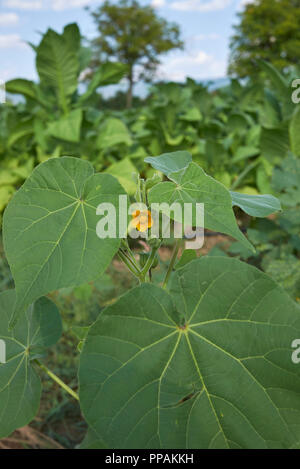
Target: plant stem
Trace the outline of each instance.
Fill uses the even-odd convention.
[[[123,253],[124,252],[120,250],[119,249],[118,254],[120,258],[135,277],[140,277],[140,272],[130,259]]]
[[[43,364],[38,360],[37,359],[33,361],[53,380],[58,384],[75,399],[79,401],[79,397],[77,393],[74,391],[67,385],[65,383]]]
[[[145,205],[147,205],[147,199],[146,184],[144,179],[142,179],[141,182],[142,182],[141,189],[142,200]]]
[[[129,246],[128,246],[126,251],[123,252],[124,254],[137,271],[138,272],[140,273],[140,269]]]
[[[153,263],[159,246],[153,248],[149,257],[146,263],[141,272],[140,278],[141,282],[145,282],[145,277],[150,269],[151,269]]]
[[[174,265],[176,261],[179,250],[181,243],[181,239],[178,239],[176,242],[171,259],[166,275],[162,286],[164,288],[166,288],[171,274],[173,270]]]

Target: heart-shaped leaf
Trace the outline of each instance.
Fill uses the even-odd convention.
[[[172,173],[186,168],[192,161],[192,157],[190,153],[186,151],[178,151],[176,152],[168,153],[155,157],[148,157],[143,160],[154,168],[160,171],[167,176]]]
[[[194,163],[190,163],[187,168],[177,172],[169,174],[169,178],[173,182],[163,182],[154,186],[148,193],[149,204],[166,202],[170,205],[175,202],[183,206],[186,202],[194,204],[199,203],[204,203],[204,227],[211,230],[221,232],[229,235],[240,241],[253,251],[253,247],[238,228],[232,208],[232,199],[229,191],[221,184],[211,177],[206,174],[201,167]],[[196,227],[197,220],[194,212],[193,222]],[[176,220],[176,213],[171,212],[171,216]]]
[[[273,196],[268,194],[262,195],[252,195],[235,192],[230,192],[232,199],[232,205],[240,207],[243,211],[251,216],[258,217],[265,217],[273,213],[281,210],[281,205],[279,200]]]
[[[107,447],[105,444],[97,434],[95,431],[89,428],[86,435],[84,439],[81,443],[79,448],[82,449],[107,449]]]
[[[99,218],[96,214],[96,207],[103,202],[111,202],[118,209],[118,196],[126,192],[112,175],[104,174],[94,174],[93,168],[88,162],[75,158],[66,157],[58,159],[51,159],[38,166],[10,202],[4,214],[4,242],[6,255],[15,281],[17,297],[14,319],[30,304],[39,297],[59,288],[79,285],[97,278],[104,272],[120,245],[120,239],[106,238],[101,240],[96,233],[96,226]]]
[[[39,407],[41,388],[40,380],[31,364],[31,360],[38,354],[42,353],[46,348],[56,343],[61,336],[62,326],[59,313],[55,305],[48,299],[44,297],[39,299],[35,304],[30,306],[18,323],[13,332],[9,331],[9,320],[13,312],[15,301],[15,290],[9,290],[0,294],[0,340],[3,340],[6,346],[6,364],[0,364],[0,438],[7,436],[15,430],[29,423],[35,416]]]
[[[79,378],[81,407],[88,424],[112,448],[253,448],[286,448],[299,447],[300,435],[300,367],[292,363],[292,342],[300,336],[300,309],[270,277],[253,267],[234,259],[209,257],[193,261],[175,273],[172,285],[172,297],[164,290],[149,284],[139,286],[122,297],[113,305],[106,308],[91,328],[81,355]]]

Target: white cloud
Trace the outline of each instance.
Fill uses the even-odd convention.
[[[242,0],[238,3],[237,8],[238,9],[236,10],[241,11],[248,5],[252,3],[255,3],[255,0]]]
[[[94,2],[96,0],[53,0],[49,2],[51,3],[50,7],[54,10],[60,11],[63,10],[67,9],[78,8],[86,6]]]
[[[170,5],[171,8],[176,10],[187,11],[208,12],[212,11],[221,10],[226,8],[231,5],[233,0],[180,0],[172,3]]]
[[[187,56],[187,55],[180,56],[169,60],[162,64],[159,70],[159,77],[162,79],[167,79],[173,81],[184,81],[187,76],[197,79],[207,79],[220,78],[226,76],[226,61],[221,61],[203,51],[199,51],[191,55]]]
[[[43,5],[43,1],[41,0],[4,0],[2,5],[9,8],[13,8],[25,10],[38,10],[42,9]]]
[[[26,44],[22,41],[21,37],[17,34],[9,34],[7,35],[0,35],[0,50],[1,48],[3,49],[21,47],[26,47]]]
[[[49,10],[60,11],[68,9],[76,8],[80,8],[86,6],[95,2],[97,0],[3,0],[3,6],[10,8],[20,9],[25,10]]]
[[[166,4],[166,0],[152,0],[151,5],[151,6],[155,8],[159,8],[165,6]]]
[[[0,15],[0,26],[12,26],[18,24],[19,20],[19,18],[17,14],[13,13],[3,13],[1,14]]]

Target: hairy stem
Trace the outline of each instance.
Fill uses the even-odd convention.
[[[176,242],[171,259],[166,275],[162,286],[164,288],[166,288],[171,274],[173,270],[177,257],[181,243],[182,240],[180,239],[179,238]]]
[[[140,271],[132,261],[130,258],[129,259],[121,249],[120,251],[119,249],[118,254],[120,258],[124,263],[130,271],[134,276],[139,278],[141,273]]]
[[[38,360],[37,359],[33,361],[39,366],[40,370],[41,369],[54,381],[58,384],[75,399],[79,401],[79,397],[77,393],[74,391],[67,385],[57,376],[43,364]]]
[[[140,269],[138,264],[137,263],[133,253],[129,247],[129,245],[128,244],[125,251],[123,251],[124,254],[137,271],[138,272],[140,273]]]
[[[146,263],[141,272],[141,277],[140,275],[141,282],[145,282],[145,278],[147,274],[151,268],[155,258],[159,245],[152,249],[151,253]]]

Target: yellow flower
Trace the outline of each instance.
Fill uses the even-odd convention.
[[[153,220],[151,216],[151,212],[148,210],[135,210],[132,214],[133,219],[131,223],[138,231],[143,232],[147,231],[147,230],[153,226]]]

